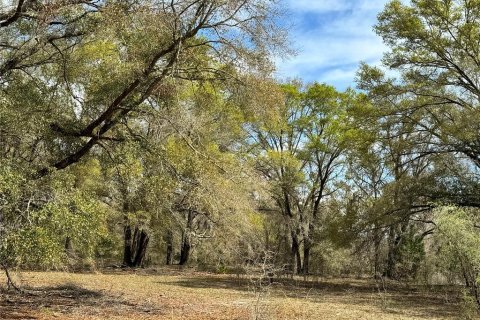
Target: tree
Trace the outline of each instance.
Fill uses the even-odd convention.
[[[458,152],[469,158],[474,164],[479,165],[478,112],[480,93],[477,76],[480,66],[478,59],[479,45],[478,41],[480,9],[477,1],[440,1],[430,0],[412,1],[409,5],[397,0],[390,2],[379,16],[379,21],[375,29],[391,50],[384,58],[384,65],[392,70],[400,79],[388,78],[380,68],[375,68],[364,65],[359,72],[359,87],[368,91],[373,100],[391,104],[390,115],[401,114],[402,121],[411,123],[418,131],[431,135],[432,139],[418,141],[428,145],[427,153],[434,152]]]
[[[143,175],[152,173],[152,154],[160,157],[166,154],[158,151],[169,142],[157,140],[175,132],[172,128],[152,139],[158,131],[149,131],[155,121],[165,126],[164,116],[169,108],[187,109],[190,102],[180,96],[188,85],[194,87],[209,82],[215,85],[222,83],[222,97],[232,102],[244,88],[252,88],[253,79],[265,77],[272,71],[269,59],[276,50],[284,51],[284,33],[275,23],[276,10],[274,1],[264,0],[231,1],[191,0],[165,1],[41,1],[19,0],[11,11],[0,16],[0,71],[1,84],[0,89],[0,154],[4,162],[35,188],[49,188],[50,176],[57,170],[66,170],[67,177],[93,158],[101,160],[101,172],[110,172],[113,163],[130,175],[136,172],[128,169],[137,166],[141,168],[137,177],[120,174],[104,178],[118,187],[122,185],[127,191],[122,193],[123,201],[109,204],[110,209],[126,217],[124,225],[125,249],[130,248],[134,257],[126,258],[127,264],[141,264],[148,241],[147,220],[139,224],[131,217],[145,205],[150,212],[155,212],[150,204],[140,200],[150,183]],[[25,215],[27,197],[14,196],[18,204],[0,208],[0,216],[12,226],[3,230],[5,235],[27,220],[15,220],[12,212],[20,210]],[[120,152],[130,148],[130,155],[135,161],[124,163],[117,161]],[[35,210],[48,206],[53,197],[49,195],[45,200],[35,202]],[[142,157],[137,155],[151,147],[155,143],[157,149]],[[3,188],[0,192],[1,197],[11,197]],[[168,170],[158,170],[158,174],[169,176]],[[105,201],[103,194],[97,196],[96,200]],[[132,186],[140,192],[129,192]],[[245,100],[245,109],[252,107]],[[29,193],[27,188],[17,194]],[[124,145],[126,149],[115,149]]]
[[[93,16],[98,15],[101,8],[97,1],[81,0],[72,0],[64,1],[56,0],[50,1],[18,0],[13,2],[13,6],[3,6],[0,15],[1,44],[0,49],[0,80],[3,85],[12,80],[22,73],[34,77],[39,76],[34,71],[43,66],[61,64],[64,57],[74,47],[90,35],[95,28],[95,20]]]
[[[376,116],[384,124],[389,124],[392,129],[384,137],[398,146],[389,149],[396,150],[397,157],[392,157],[391,175],[395,180],[396,187],[386,188],[396,208],[401,197],[406,216],[411,214],[412,205],[420,209],[447,203],[455,203],[462,206],[478,206],[478,197],[471,191],[476,188],[475,167],[479,165],[478,126],[479,85],[476,74],[479,70],[478,55],[479,43],[475,40],[478,36],[480,8],[477,1],[443,1],[421,0],[408,3],[391,1],[380,15],[375,29],[390,49],[384,56],[383,65],[392,72],[385,72],[382,68],[363,65],[359,71],[358,82],[359,88],[365,90],[375,109]],[[400,243],[405,227],[398,231],[391,233],[392,243]],[[432,230],[431,217],[421,218],[416,220],[428,222]],[[390,249],[392,263],[398,254]],[[418,169],[424,172],[417,176]],[[404,197],[408,193],[412,196]]]
[[[25,85],[39,97],[31,109],[26,109],[22,120],[36,123],[43,139],[21,139],[16,148],[35,149],[46,144],[51,154],[40,156],[37,177],[45,176],[51,169],[63,169],[77,162],[101,142],[105,143],[118,142],[122,139],[117,129],[136,115],[135,111],[161,91],[174,88],[174,79],[197,81],[209,79],[239,79],[241,74],[250,70],[269,70],[268,58],[273,49],[282,47],[283,33],[272,20],[275,14],[273,2],[268,0],[228,1],[194,0],[162,1],[146,1],[108,1],[100,2],[78,1],[51,3],[44,5],[31,1],[20,1],[15,11],[6,17],[3,36],[5,37],[0,64],[9,72],[2,72],[3,84],[3,98],[11,108],[24,102],[18,94]],[[9,137],[16,132],[2,130],[2,136]],[[54,41],[48,34],[54,33]]]
[[[244,125],[249,122],[248,117],[261,117],[261,111],[251,106],[247,108],[238,102],[239,96],[225,96],[221,83],[214,84],[206,82],[200,86],[188,89],[183,95],[183,99],[180,103],[185,104],[185,108],[174,108],[162,115],[163,128],[171,131],[163,144],[165,164],[169,167],[172,184],[165,208],[170,215],[170,227],[166,232],[169,239],[177,233],[180,239],[179,265],[190,263],[192,250],[202,247],[207,242],[217,243],[221,240],[224,245],[237,241],[241,236],[238,232],[249,228],[246,217],[255,211],[253,195],[258,188],[259,182],[239,147],[245,138]],[[255,92],[262,92],[257,88]],[[226,229],[230,231],[227,236]]]
[[[297,273],[309,273],[311,252],[318,231],[323,201],[336,191],[335,183],[342,173],[343,156],[346,148],[346,112],[356,101],[355,93],[348,91],[340,94],[332,87],[326,85],[314,84],[304,90],[297,84],[283,85],[285,96],[285,103],[280,109],[280,115],[277,120],[257,125],[251,128],[253,146],[256,146],[257,168],[272,184],[271,195],[275,204],[275,209],[283,216],[291,246],[291,265]]]

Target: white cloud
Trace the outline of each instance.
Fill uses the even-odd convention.
[[[379,58],[384,50],[382,43],[378,39],[362,37],[356,38],[347,38],[341,39],[333,37],[314,37],[299,39],[302,51],[296,56],[289,62],[297,65],[317,65],[324,68],[329,68],[336,65],[345,65],[355,63],[362,61],[370,61]]]
[[[350,5],[349,1],[345,0],[323,0],[325,1],[319,0],[314,1],[308,0],[287,0],[286,4],[288,8],[294,11],[324,12],[333,11],[341,11],[349,9]]]
[[[386,2],[385,0],[284,0],[286,7],[293,11],[314,12],[330,12],[350,10],[356,9],[363,10],[381,10]]]
[[[353,81],[358,65],[362,61],[370,63],[378,63],[386,49],[379,37],[375,35],[372,29],[376,21],[376,16],[388,0],[342,0],[338,1],[326,0],[309,1],[305,0],[286,0],[296,21],[297,27],[292,30],[291,38],[295,49],[300,53],[296,56],[286,61],[277,61],[278,77],[283,78],[301,78],[307,81],[320,81],[336,85],[341,89],[354,85]]]

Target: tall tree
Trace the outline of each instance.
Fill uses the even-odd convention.
[[[375,109],[373,118],[379,119],[381,137],[377,146],[384,145],[390,160],[384,164],[393,180],[386,186],[382,196],[392,205],[397,223],[393,222],[388,233],[389,250],[386,272],[387,276],[394,276],[396,263],[401,257],[402,242],[407,240],[412,221],[427,223],[431,227],[416,230],[417,237],[432,233],[432,215],[417,215],[417,209],[421,213],[430,211],[429,206],[452,202],[466,206],[476,206],[478,198],[471,190],[475,184],[475,167],[479,165],[478,107],[480,95],[477,73],[480,67],[478,60],[479,45],[478,40],[480,9],[477,1],[443,1],[423,0],[404,2],[396,0],[388,3],[381,15],[375,29],[390,49],[384,56],[383,67],[392,70],[388,73],[381,67],[361,66],[358,81],[359,88],[365,90]],[[471,180],[459,187],[459,180]]]
[[[11,10],[0,14],[0,149],[1,163],[5,168],[4,177],[18,176],[32,183],[35,191],[49,190],[49,183],[57,183],[50,176],[62,175],[61,169],[70,180],[76,169],[93,158],[101,160],[101,171],[107,173],[114,167],[125,172],[104,178],[118,190],[123,190],[122,201],[115,203],[105,197],[109,190],[95,199],[109,203],[109,208],[125,217],[125,249],[140,254],[129,254],[125,261],[129,264],[139,264],[145,256],[144,251],[149,238],[147,218],[141,223],[136,218],[140,206],[153,212],[151,204],[139,199],[151,184],[144,175],[164,176],[169,183],[169,170],[152,170],[154,155],[162,158],[169,135],[175,135],[179,141],[188,141],[189,118],[180,124],[186,128],[169,129],[164,117],[169,109],[188,110],[192,99],[182,99],[187,86],[195,87],[210,82],[215,86],[221,81],[222,99],[232,102],[241,93],[244,97],[242,107],[246,113],[253,112],[252,97],[255,93],[255,80],[269,75],[272,70],[270,59],[277,50],[284,53],[284,31],[278,28],[276,2],[269,0],[232,1],[228,0],[112,1],[43,1],[19,0]],[[21,229],[21,224],[30,224],[29,210],[43,210],[54,197],[54,192],[30,202],[26,182],[24,190],[10,194],[7,187],[0,189],[0,198],[16,198],[16,205],[0,206],[0,218],[9,228],[2,228],[2,239],[12,230]],[[232,147],[229,141],[214,141],[206,150],[215,154],[215,145],[219,149]],[[118,161],[120,152],[127,150],[125,162]],[[20,210],[24,219],[15,219],[14,213]],[[163,128],[153,130],[155,120]],[[217,122],[228,129],[228,121]],[[155,164],[167,166],[161,160]],[[197,145],[187,142],[188,148]],[[232,154],[224,154],[227,161]],[[228,139],[228,130],[223,130]],[[120,145],[126,149],[116,149]]]
[[[283,46],[283,33],[275,24],[275,2],[267,0],[229,1],[194,0],[161,1],[111,1],[95,2],[74,0],[43,3],[19,0],[17,9],[5,17],[0,63],[6,71],[2,73],[2,98],[12,111],[17,105],[29,104],[27,99],[21,97],[22,88],[26,86],[38,98],[22,115],[22,120],[35,123],[41,139],[21,139],[15,148],[36,149],[43,147],[51,154],[42,156],[34,164],[38,169],[37,176],[44,176],[52,169],[63,169],[77,162],[101,142],[107,143],[123,140],[118,128],[137,115],[136,111],[158,93],[175,86],[175,79],[198,81],[209,79],[221,79],[240,80],[243,72],[272,70],[268,60],[274,50]],[[6,125],[2,130],[2,139],[8,139],[17,133]]]
[[[285,103],[281,108],[278,120],[252,127],[252,142],[257,149],[258,169],[272,184],[272,195],[278,211],[284,218],[291,245],[291,265],[297,273],[309,273],[311,251],[315,243],[315,236],[319,226],[323,201],[335,191],[335,181],[342,173],[343,156],[346,146],[345,140],[347,130],[344,126],[347,110],[356,100],[354,92],[339,93],[332,87],[326,85],[314,84],[303,90],[299,84],[283,85],[285,96]]]

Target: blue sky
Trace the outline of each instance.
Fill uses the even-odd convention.
[[[378,64],[386,49],[380,38],[371,30],[376,21],[376,16],[381,11],[388,0],[283,0],[287,7],[289,22],[293,24],[290,35],[293,48],[297,51],[297,55],[286,60],[277,60],[277,76],[282,79],[291,78],[300,78],[307,82],[315,81],[328,83],[342,90],[348,87],[355,87],[354,79],[359,63],[363,61],[372,64]]]

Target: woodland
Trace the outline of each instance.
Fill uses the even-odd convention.
[[[379,283],[441,285],[459,289],[461,304],[480,309],[480,0],[391,0],[380,13],[374,30],[388,48],[380,65],[359,64],[356,82],[344,92],[326,83],[307,83],[301,79],[277,79],[274,61],[296,54],[290,43],[282,1],[270,0],[17,0],[0,14],[0,263],[5,275],[1,292],[18,290],[21,297],[26,291],[12,274],[36,271],[100,272],[106,269],[131,271],[168,266],[218,274],[255,275],[271,284],[276,278],[343,277],[373,279]]]

